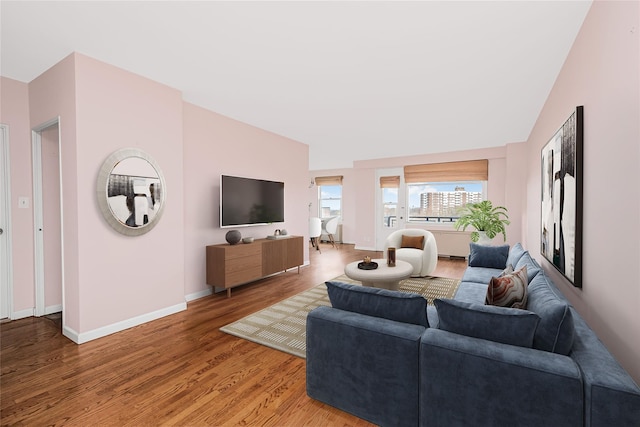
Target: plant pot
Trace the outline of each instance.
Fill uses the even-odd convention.
[[[476,243],[480,245],[487,246],[492,246],[496,245],[496,244],[493,239],[487,236],[486,232],[482,231],[478,231],[479,236],[480,236],[477,242]]]

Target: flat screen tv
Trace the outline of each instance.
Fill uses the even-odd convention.
[[[224,228],[267,224],[284,222],[284,182],[281,182],[225,175],[221,175],[220,190],[220,226]]]

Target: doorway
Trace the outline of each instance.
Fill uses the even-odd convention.
[[[9,138],[9,129],[7,125],[0,124],[0,188],[1,192],[0,199],[0,319],[11,318],[13,309],[12,296],[13,292],[12,281],[11,214],[10,173]]]
[[[378,189],[376,193],[376,250],[383,251],[387,237],[394,231],[405,228],[406,220],[406,192],[404,180],[404,172],[403,168],[391,168],[389,169],[378,169],[376,172],[376,180]]]
[[[61,312],[64,317],[64,261],[62,192],[60,147],[61,148],[59,117],[32,129],[32,138],[33,172],[35,243],[35,307],[34,316],[40,316]]]

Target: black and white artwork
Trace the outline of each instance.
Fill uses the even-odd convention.
[[[583,139],[583,107],[579,106],[543,148],[541,155],[542,176],[541,249],[542,255],[576,287],[582,287],[582,161]]]

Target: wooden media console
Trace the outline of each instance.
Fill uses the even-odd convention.
[[[297,267],[299,272],[299,268],[303,263],[303,236],[289,236],[285,238],[273,239],[258,239],[251,243],[240,243],[235,245],[223,244],[206,246],[206,276],[207,284],[215,287],[226,288],[228,298],[231,294],[231,288],[257,280],[267,276],[285,271],[290,268]]]

